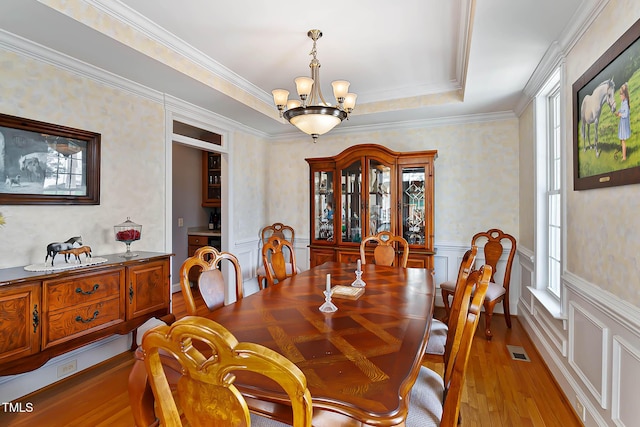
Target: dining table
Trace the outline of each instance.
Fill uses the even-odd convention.
[[[404,426],[408,411],[410,391],[417,378],[427,343],[434,305],[435,288],[431,269],[361,264],[364,292],[356,299],[333,296],[331,301],[338,310],[329,313],[321,311],[327,287],[344,286],[349,288],[356,278],[356,263],[328,262],[312,268],[209,313],[207,317],[221,324],[241,342],[257,343],[277,351],[297,365],[305,375],[312,398],[314,426]],[[235,384],[245,397],[252,411],[287,423],[291,423],[291,410],[286,394],[272,381],[254,373],[238,372]]]

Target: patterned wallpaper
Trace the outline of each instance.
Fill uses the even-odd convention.
[[[638,246],[640,239],[640,184],[573,192],[573,171],[572,128],[568,126],[566,135],[568,163],[567,175],[567,270],[640,308],[640,266]],[[567,81],[565,96],[571,100],[571,86],[640,16],[640,2],[632,0],[618,0],[609,2],[589,29],[572,49],[566,59]],[[572,118],[571,102],[567,102],[566,118]]]
[[[24,265],[44,261],[46,245],[51,242],[63,240],[76,235],[82,235],[84,243],[92,247],[94,254],[104,254],[124,251],[124,245],[114,241],[113,226],[131,217],[133,221],[143,225],[141,241],[132,244],[132,250],[162,251],[164,247],[165,178],[164,110],[162,105],[40,62],[0,49],[0,68],[2,72],[2,83],[0,87],[0,112],[12,115],[101,133],[101,204],[96,206],[1,206],[0,210],[6,219],[6,225],[0,228],[0,268]]]
[[[269,220],[292,224],[300,235],[309,238],[309,168],[304,158],[332,156],[353,145],[367,143],[380,144],[396,151],[438,150],[438,157],[435,163],[436,189],[435,212],[435,243],[467,244],[477,230],[497,227],[517,237],[519,232],[518,213],[519,194],[518,161],[518,123],[517,118],[497,121],[399,130],[388,130],[345,135],[329,134],[321,136],[315,145],[305,134],[295,141],[275,142],[269,145],[270,163],[279,165],[267,171],[270,198],[269,205]]]
[[[266,208],[270,201],[271,196],[265,180],[265,175],[269,169],[280,167],[280,162],[268,162],[269,143],[258,137],[238,131],[234,133],[232,142],[230,155],[232,159],[233,189],[230,195],[233,205],[231,220],[235,242],[241,242],[245,240],[258,239],[260,231],[269,221],[266,217]]]
[[[534,242],[535,226],[535,163],[533,160],[535,157],[535,145],[533,140],[534,130],[534,103],[531,101],[519,119],[519,124],[520,160],[519,164],[520,194],[520,209],[519,213],[520,227],[519,232],[520,236],[519,247],[523,247],[533,251],[535,247]]]

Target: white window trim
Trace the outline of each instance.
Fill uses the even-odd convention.
[[[565,94],[564,68],[561,63],[551,74],[534,99],[535,180],[535,244],[535,264],[534,283],[530,290],[536,298],[548,311],[554,318],[564,318],[563,301],[564,289],[563,280],[566,264],[566,250],[565,246],[566,236],[566,168],[567,162],[566,139],[566,109]],[[547,150],[538,150],[539,138],[544,138],[545,147],[548,147],[547,141],[548,133],[547,125],[548,121],[548,96],[559,86],[560,96],[560,123],[561,127],[560,140],[562,157],[561,162],[561,227],[562,227],[560,248],[561,254],[561,271],[559,296],[549,290],[547,281],[548,228],[546,218],[548,214],[546,182],[548,178],[547,169],[548,161]],[[543,180],[539,180],[540,175],[546,178]],[[545,218],[541,223],[540,218]]]

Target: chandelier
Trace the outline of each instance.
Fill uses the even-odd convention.
[[[313,41],[313,47],[310,53],[313,57],[309,65],[311,69],[311,77],[298,77],[294,79],[300,100],[288,100],[289,91],[282,89],[274,89],[272,92],[275,104],[279,111],[280,115],[303,132],[312,136],[314,144],[318,137],[328,132],[348,117],[354,108],[357,95],[353,93],[348,93],[350,82],[342,80],[332,82],[333,92],[337,103],[335,107],[326,102],[321,92],[319,74],[320,63],[316,57],[317,52],[316,47],[317,40],[322,37],[322,31],[313,28],[306,33]]]

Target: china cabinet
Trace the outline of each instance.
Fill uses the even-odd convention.
[[[202,169],[203,173],[202,192],[202,207],[221,207],[221,154],[219,153],[203,151],[203,158]]]
[[[410,245],[408,266],[433,268],[434,206],[434,161],[438,155],[436,150],[408,152],[396,152],[382,146],[373,144],[364,144],[351,147],[332,157],[306,159],[310,167],[311,217],[310,263],[312,267],[328,261],[353,262],[358,259],[360,242],[365,237],[383,231],[390,231],[405,238]]]

